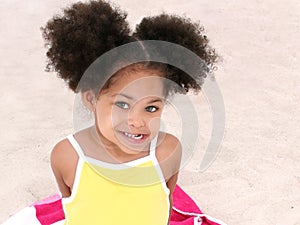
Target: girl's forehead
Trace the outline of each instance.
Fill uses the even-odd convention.
[[[108,89],[109,95],[126,94],[124,95],[130,96],[136,99],[148,97],[146,96],[152,96],[163,97],[164,91],[164,87],[163,82],[164,78],[160,75],[156,75],[155,73],[150,73],[146,71],[140,71],[131,74],[127,74],[122,76],[117,77],[115,81]]]

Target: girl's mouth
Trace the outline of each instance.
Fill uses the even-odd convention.
[[[123,137],[124,137],[130,142],[134,144],[141,144],[146,140],[149,135],[145,134],[135,134],[123,131],[118,132],[121,133]]]
[[[123,132],[124,135],[130,138],[137,140],[141,140],[144,136],[143,134],[133,134],[125,132]]]

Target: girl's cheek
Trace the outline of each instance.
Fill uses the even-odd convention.
[[[104,107],[100,108],[102,109],[98,108],[97,113],[97,118],[98,126],[102,128],[102,129],[106,128],[111,127],[111,126],[113,119],[112,114],[112,110],[106,107],[107,108]]]
[[[114,110],[113,109],[110,117],[111,118],[109,118],[111,122],[112,125],[113,123],[113,126],[120,124],[122,122],[126,122],[124,121],[128,120],[128,113],[123,110],[117,109]]]
[[[153,134],[154,131],[154,133],[158,132],[159,128],[160,130],[161,118],[159,117],[153,117],[155,118],[151,118],[148,123],[148,126]]]

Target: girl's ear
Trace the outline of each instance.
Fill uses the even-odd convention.
[[[89,91],[82,92],[82,99],[84,106],[88,108],[91,112],[94,112],[95,111],[96,103],[96,98],[94,92],[91,90],[87,90]]]

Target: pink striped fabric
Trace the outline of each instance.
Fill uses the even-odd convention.
[[[173,205],[172,214],[170,220],[170,225],[226,225],[226,224],[203,213],[197,205],[187,193],[185,192],[177,185],[173,194]],[[36,216],[41,225],[50,225],[56,222],[64,220],[64,215],[62,207],[61,199],[59,195],[55,195],[39,202],[33,205],[36,211]]]

